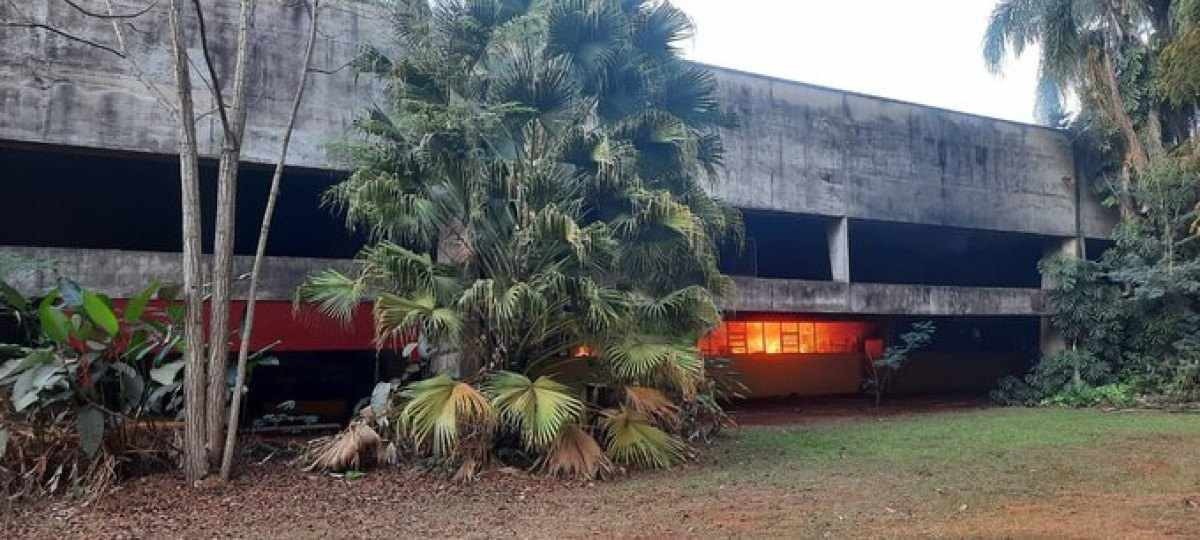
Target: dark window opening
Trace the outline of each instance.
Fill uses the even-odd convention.
[[[182,240],[178,161],[160,156],[103,153],[81,149],[17,149],[0,147],[0,164],[4,171],[4,211],[0,213],[0,244],[10,245],[179,252]],[[266,254],[276,256],[344,258],[353,256],[364,244],[364,235],[348,232],[341,217],[321,205],[322,194],[342,177],[343,173],[290,168],[285,171]],[[240,255],[253,255],[273,169],[265,166],[243,165],[240,173],[236,217],[235,252]],[[211,252],[215,214],[217,162],[205,159],[201,166],[201,196],[204,251]]]
[[[351,418],[356,403],[371,394],[379,361],[375,351],[330,351],[326,352],[282,352],[272,355],[279,359],[279,366],[260,366],[252,372],[247,399],[247,421],[268,414],[286,414],[292,416],[312,416],[324,423],[341,423]],[[281,408],[287,402],[289,407]]]
[[[722,246],[721,269],[727,274],[782,279],[831,280],[831,275],[827,232],[831,220],[826,218],[793,214],[745,211],[743,217],[746,233],[746,241],[740,253],[734,246]]]
[[[889,320],[887,344],[899,343],[899,335],[910,330],[912,322],[931,320],[936,328],[932,341],[926,348],[913,353],[894,379],[894,392],[898,394],[985,393],[995,388],[1000,379],[1010,376],[1021,376],[1032,368],[1039,355],[1040,321],[1035,317],[910,317]]]
[[[1107,250],[1113,247],[1115,243],[1111,240],[1103,239],[1086,239],[1085,242],[1087,259],[1093,261],[1099,261]]]
[[[849,233],[851,282],[955,286],[1036,288],[1040,286],[1041,278],[1037,267],[1047,245],[1045,237],[1029,234],[874,221],[851,221]]]

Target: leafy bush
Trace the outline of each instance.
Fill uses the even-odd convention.
[[[1035,404],[1047,400],[1063,403],[1088,403],[1116,396],[1096,396],[1094,389],[1113,387],[1160,401],[1187,401],[1200,399],[1200,249],[1192,235],[1198,174],[1194,168],[1165,157],[1156,161],[1132,192],[1144,212],[1135,219],[1125,220],[1114,231],[1114,244],[1097,262],[1058,257],[1042,261],[1041,271],[1051,285],[1048,295],[1052,325],[1063,337],[1069,350],[1046,357],[1024,378],[1004,380],[993,396],[1003,403]]]
[[[68,487],[110,480],[116,474],[114,457],[136,451],[140,461],[149,460],[169,466],[172,449],[168,438],[141,420],[147,415],[162,416],[177,410],[180,400],[178,378],[183,364],[176,359],[183,341],[178,323],[179,307],[170,303],[170,291],[153,284],[118,308],[104,295],[81,287],[64,278],[36,304],[2,282],[5,309],[20,316],[20,323],[31,328],[29,343],[3,346],[6,361],[0,366],[0,393],[11,406],[11,412],[4,411],[5,427],[0,428],[0,472],[4,472],[4,490],[16,494],[52,493]],[[150,304],[156,294],[168,303],[164,309]]]
[[[868,373],[863,382],[863,390],[873,395],[877,407],[881,403],[883,394],[887,392],[896,374],[908,360],[911,354],[929,345],[932,341],[936,328],[932,321],[922,321],[912,325],[910,330],[900,335],[901,344],[887,347],[881,356],[877,359],[868,359]]]
[[[1124,408],[1134,406],[1137,402],[1136,396],[1130,386],[1125,384],[1110,384],[1096,387],[1085,385],[1079,385],[1071,384],[1065,389],[1043,400],[1041,404],[1054,406],[1077,407],[1084,407],[1107,406]]]

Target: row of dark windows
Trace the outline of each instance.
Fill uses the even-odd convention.
[[[62,150],[0,147],[0,168],[3,172],[4,211],[0,213],[0,245],[14,245],[162,251],[178,251],[181,244],[178,164],[171,158],[93,153],[76,149]],[[852,220],[849,224],[850,281],[876,283],[1014,287],[1039,287],[1037,264],[1052,239],[1035,235],[884,222]],[[827,217],[748,211],[744,213],[746,240],[740,249],[728,244],[722,247],[721,267],[728,274],[783,279],[831,280]],[[352,257],[364,244],[364,236],[347,231],[342,218],[321,204],[322,194],[341,178],[341,173],[290,168],[285,175],[268,248],[268,255],[338,258]],[[239,178],[236,253],[252,255],[272,171],[267,166],[244,166]],[[205,250],[210,249],[215,208],[216,162],[204,161],[201,170]],[[1103,246],[1089,245],[1089,255],[1095,255]]]

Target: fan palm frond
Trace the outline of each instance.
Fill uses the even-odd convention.
[[[607,455],[615,462],[645,468],[667,468],[685,458],[686,445],[676,437],[656,427],[643,415],[623,406],[619,409],[606,411],[602,418],[601,423],[606,435]]]
[[[680,419],[680,408],[660,390],[651,387],[633,386],[624,386],[625,404],[629,409],[663,425],[672,426],[677,425]]]
[[[559,439],[565,426],[579,419],[584,409],[583,402],[569,393],[569,388],[544,375],[533,382],[526,376],[512,372],[502,371],[490,376],[484,391],[492,396],[492,404],[506,424],[521,434],[522,439],[527,448],[540,451],[548,448]]]
[[[539,469],[549,475],[582,479],[592,479],[610,474],[613,467],[608,456],[592,436],[576,423],[564,427],[555,441],[537,465]]]
[[[317,439],[310,443],[304,458],[309,464],[305,470],[332,471],[337,472],[360,469],[365,465],[376,460],[381,449],[382,439],[375,430],[362,420],[355,420],[345,429],[337,435]]]
[[[469,430],[489,436],[496,426],[496,413],[489,400],[480,392],[468,383],[456,381],[445,375],[438,376],[411,384],[401,392],[401,397],[407,401],[400,413],[401,426],[419,448],[430,447],[436,457],[446,458],[458,455],[458,442],[463,431]]]
[[[633,40],[638,50],[646,54],[659,57],[672,55],[677,53],[675,43],[689,39],[694,34],[694,26],[687,14],[669,2],[664,1],[652,4],[642,15],[637,21]]]
[[[702,67],[694,65],[687,65],[673,72],[663,81],[657,96],[658,106],[691,127],[718,126],[722,119],[722,114],[716,92],[717,84],[716,79],[712,72]]]
[[[553,4],[547,15],[547,33],[546,55],[565,58],[577,71],[582,80],[590,81],[599,77],[611,63],[617,59],[621,51],[623,38],[627,32],[624,19],[608,2],[595,2],[588,0],[562,0]]]
[[[320,312],[345,324],[349,324],[357,307],[364,301],[367,293],[365,280],[352,278],[338,271],[330,269],[322,271],[308,278],[298,289],[296,295],[297,302],[315,303]]]
[[[438,306],[432,293],[426,292],[414,297],[403,297],[390,293],[382,293],[376,300],[374,307],[374,314],[376,326],[376,338],[381,344],[393,338],[419,331],[434,339],[453,342],[460,336],[463,328],[462,318],[454,309]]]

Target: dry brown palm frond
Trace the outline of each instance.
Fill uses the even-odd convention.
[[[474,481],[479,473],[489,465],[491,456],[493,427],[489,425],[465,424],[459,427],[460,434],[454,456],[458,461],[458,467],[451,480],[457,483],[464,483]]]
[[[659,390],[654,388],[638,386],[626,386],[625,391],[625,402],[629,408],[666,426],[674,427],[680,423],[680,407],[673,402],[669,397]]]
[[[609,475],[613,470],[612,463],[594,438],[579,425],[572,425],[564,428],[562,432],[549,451],[538,463],[538,469],[549,475],[563,477],[573,477],[581,479],[592,479]]]
[[[303,459],[310,463],[305,470],[336,471],[355,470],[376,460],[381,446],[382,440],[378,433],[361,419],[352,421],[348,427],[337,435],[319,438],[311,442]]]

